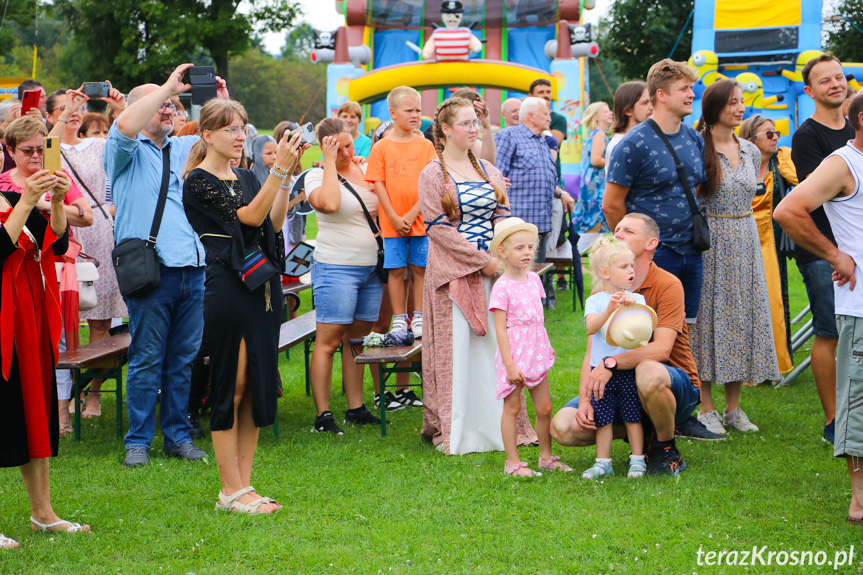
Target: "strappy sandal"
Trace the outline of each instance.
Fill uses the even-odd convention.
[[[544,460],[540,457],[538,460],[538,467],[542,469],[553,471],[572,472],[573,469],[560,461],[560,456],[552,456],[549,460]]]
[[[62,436],[69,435],[74,433],[74,427],[71,423],[66,425],[61,425],[59,429],[59,435]]]
[[[40,532],[63,533],[61,532],[72,533],[81,533],[90,531],[89,525],[83,525],[65,520],[60,520],[50,524],[42,524],[33,517],[31,516],[31,523],[35,531]],[[64,530],[52,530],[52,528],[57,527],[64,524],[70,526]]]
[[[507,461],[505,461],[504,472],[509,475],[519,477],[537,477],[542,476],[542,473],[529,469],[527,462],[520,462],[512,467]],[[519,473],[520,470],[526,468],[531,473],[527,474],[523,474]]]
[[[12,539],[7,537],[0,532],[0,549],[13,549],[18,547],[18,542]]]
[[[279,509],[281,508],[277,501],[268,497],[261,497],[249,503],[240,503],[238,500],[247,494],[255,491],[254,487],[250,486],[239,490],[229,496],[220,491],[219,494],[219,501],[214,508],[220,511],[246,513],[247,514],[267,514],[278,510],[278,509],[268,512],[258,512],[260,506],[268,504],[274,504],[279,505]]]

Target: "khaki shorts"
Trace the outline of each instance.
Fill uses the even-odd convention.
[[[863,457],[863,318],[837,314],[836,319],[839,336],[837,359],[836,394],[837,404],[835,433],[834,456],[838,457],[847,455]]]

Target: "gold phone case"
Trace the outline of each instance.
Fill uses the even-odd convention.
[[[55,136],[56,137],[45,137],[43,140],[43,168],[50,171],[51,173],[62,170],[59,138]]]

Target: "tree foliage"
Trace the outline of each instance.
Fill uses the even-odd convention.
[[[300,25],[296,26],[287,32],[285,44],[282,49],[282,57],[297,60],[307,60],[314,48],[314,29],[308,22],[302,22]]]
[[[832,19],[829,24],[825,26],[827,34],[827,48],[833,52],[842,62],[863,62],[863,32],[859,31],[863,28],[863,0],[840,0],[834,6],[836,17]]]
[[[607,26],[601,27],[599,43],[604,57],[613,59],[617,62],[621,76],[628,80],[643,80],[652,64],[660,60],[668,57],[693,8],[694,0],[679,0],[672,2],[665,0],[615,0],[609,12]],[[690,56],[692,37],[692,25],[690,21],[685,32],[671,57],[676,60],[686,60]]]

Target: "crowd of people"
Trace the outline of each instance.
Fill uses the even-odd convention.
[[[390,119],[364,135],[361,105],[348,101],[314,128],[323,155],[318,166],[302,172],[302,128],[283,121],[268,135],[257,135],[241,103],[231,100],[225,82],[217,77],[217,93],[191,122],[179,99],[190,64],[179,65],[162,85],[144,84],[125,94],[111,86],[98,114],[80,88],[47,93],[35,80],[22,83],[18,98],[0,103],[0,141],[4,147],[0,193],[1,353],[4,383],[2,466],[20,468],[31,501],[33,530],[87,532],[90,527],[60,519],[52,508],[48,483],[48,459],[57,455],[59,436],[70,432],[70,374],[54,371],[59,352],[77,346],[79,321],[87,320],[91,342],[108,337],[113,323],[129,322],[125,466],[148,465],[155,432],[157,402],[165,455],[195,462],[207,456],[192,440],[203,437],[199,417],[205,395],[220,483],[216,510],[271,514],[282,506],[250,485],[259,429],[274,423],[279,392],[278,341],[283,309],[280,277],[288,251],[304,239],[305,219],[290,206],[304,198],[315,212],[318,228],[310,272],[318,331],[309,374],[316,412],[312,432],[344,434],[329,406],[335,354],[373,331],[411,334],[422,341],[423,391],[420,399],[400,375],[395,394],[375,386],[375,408],[423,408],[422,439],[446,454],[505,451],[504,472],[516,476],[542,475],[519,457],[518,446],[539,444],[538,470],[572,472],[552,447],[596,445],[597,460],[582,476],[590,480],[612,474],[611,441],[626,438],[631,448],[627,476],[676,475],[688,468],[674,437],[722,441],[727,430],[760,431],[741,407],[744,386],[778,382],[791,367],[787,258],[792,248],[809,296],[815,334],[811,364],[825,417],[824,437],[847,462],[853,490],[848,521],[863,523],[863,491],[857,459],[863,455],[863,424],[854,412],[863,397],[859,367],[863,298],[854,294],[863,218],[863,96],[850,97],[840,61],[826,53],[805,65],[803,79],[817,111],[796,130],[791,149],[777,147],[779,133],[769,117],[746,114],[741,87],[733,80],[719,80],[706,89],[695,128],[682,123],[691,113],[696,72],[683,63],[665,59],[652,66],[645,81],[620,85],[612,102],[588,105],[580,189],[567,192],[561,174],[559,147],[568,137],[565,118],[551,110],[551,85],[537,79],[526,98],[504,100],[499,130],[479,92],[463,87],[438,106],[434,119],[424,126],[420,93],[407,86],[396,88],[387,97]],[[556,355],[544,327],[544,306],[554,305],[554,285],[531,270],[553,250],[567,211],[578,232],[610,232],[592,246],[589,263],[594,285],[583,318],[589,335],[576,396],[554,413],[548,387]],[[121,292],[111,250],[135,240],[149,242],[157,257],[160,282],[145,293]],[[341,370],[347,405],[343,424],[380,424],[363,400],[363,367],[344,360]],[[73,269],[81,253],[100,261],[96,307],[78,310]],[[43,170],[44,137],[58,138],[63,170]],[[99,379],[91,384],[82,416],[100,417]],[[21,116],[21,97],[26,90],[42,90],[39,105]],[[713,400],[716,387],[724,389],[725,409],[720,415]],[[524,388],[532,395],[536,428],[527,416]],[[0,549],[18,545],[0,535]]]

